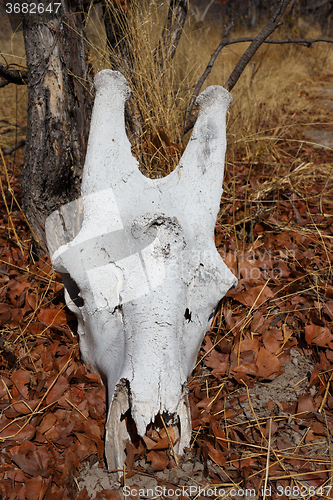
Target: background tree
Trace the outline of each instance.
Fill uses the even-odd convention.
[[[45,220],[51,212],[80,195],[80,188],[92,106],[91,78],[89,65],[87,63],[85,37],[83,27],[83,7],[81,1],[63,0],[58,14],[54,14],[44,23],[33,20],[24,20],[23,27],[27,63],[28,109],[27,137],[21,181],[24,210],[39,243],[47,250],[44,231]]]
[[[27,72],[10,71],[4,66],[0,65],[0,73],[5,83],[28,84],[28,118],[26,146],[21,178],[24,209],[37,241],[45,252],[46,246],[44,227],[46,218],[55,209],[79,196],[93,99],[92,69],[89,63],[88,41],[85,32],[85,23],[88,13],[94,6],[93,2],[87,1],[61,0],[61,9],[44,20],[24,19],[23,27],[27,64]],[[277,43],[281,41],[268,39],[278,26],[288,6],[288,0],[268,1],[252,0],[246,3],[248,11],[239,10],[239,19],[245,18],[252,25],[269,13],[270,19],[262,31],[254,38],[229,39],[228,35],[232,24],[228,25],[202,76],[194,87],[192,96],[181,111],[183,118],[178,124],[168,124],[175,132],[171,140],[165,132],[165,124],[161,123],[149,128],[149,122],[155,106],[154,95],[147,82],[158,79],[157,85],[161,85],[167,77],[168,68],[174,58],[188,12],[188,0],[173,0],[166,6],[164,26],[158,36],[153,54],[154,68],[149,68],[144,82],[137,68],[138,58],[143,57],[144,46],[139,46],[135,37],[140,30],[140,25],[129,28],[128,18],[144,16],[144,4],[122,0],[97,2],[102,8],[102,15],[108,42],[111,67],[124,73],[132,90],[132,95],[126,109],[126,123],[134,154],[139,158],[147,175],[154,175],[150,158],[169,160],[168,155],[172,150],[171,162],[177,162],[182,151],[182,141],[185,135],[192,127],[196,118],[193,105],[220,51],[227,45],[244,41],[251,42],[226,82],[216,82],[224,85],[230,91],[257,50],[264,42]],[[222,1],[222,13],[225,20],[233,20],[237,2]],[[290,2],[288,16],[292,16],[301,8],[298,0]],[[282,41],[284,43],[300,43],[308,46],[319,39],[310,41],[297,38]],[[169,101],[177,100],[173,89],[167,89]],[[329,8],[331,3],[327,1],[323,7]],[[311,11],[309,3],[306,8]]]

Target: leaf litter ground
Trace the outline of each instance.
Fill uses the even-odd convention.
[[[265,139],[256,137],[243,147],[231,143],[228,152],[223,196],[215,233],[216,244],[223,259],[239,279],[238,287],[230,291],[221,303],[199,353],[197,364],[189,381],[193,432],[191,446],[177,464],[170,445],[174,439],[173,428],[149,429],[145,437],[128,446],[125,475],[119,484],[114,475],[106,472],[103,453],[106,409],[105,390],[99,377],[81,365],[75,319],[64,306],[62,280],[53,271],[47,256],[35,261],[31,253],[31,234],[19,205],[20,195],[18,172],[22,159],[20,154],[6,161],[2,157],[0,227],[0,322],[1,326],[0,349],[0,492],[4,499],[33,500],[50,499],[120,499],[125,485],[130,489],[128,498],[144,497],[148,489],[162,491],[162,498],[173,498],[177,488],[182,488],[180,498],[239,498],[251,490],[251,498],[333,498],[332,479],[333,464],[331,438],[333,427],[332,361],[333,357],[332,208],[333,152],[326,148],[316,149],[307,141],[276,137],[269,150],[258,151],[258,144]]]

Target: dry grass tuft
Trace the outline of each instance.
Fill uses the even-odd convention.
[[[126,21],[128,28],[123,38],[119,37],[119,46],[124,44],[130,48],[130,57],[125,57],[116,49],[111,51],[110,56],[113,67],[124,74],[130,86],[132,93],[131,109],[135,116],[134,125],[129,133],[132,137],[133,151],[140,161],[142,169],[147,176],[154,177],[168,174],[178,164],[183,148],[181,129],[188,102],[191,96],[191,91],[196,82],[197,75],[191,70],[191,62],[185,47],[188,42],[186,29],[183,35],[175,57],[171,61],[168,57],[166,48],[160,41],[164,23],[167,13],[166,7],[156,1],[150,2],[131,3],[131,7],[126,17]],[[112,2],[109,7],[115,17],[119,18],[120,24],[124,23],[124,17]]]

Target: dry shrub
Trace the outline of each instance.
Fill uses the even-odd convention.
[[[112,13],[118,20],[120,25],[127,23],[123,26],[124,36],[119,38],[119,48],[111,49],[110,56],[112,67],[122,72],[127,79],[132,91],[131,111],[137,121],[129,132],[133,146],[133,152],[138,158],[141,164],[143,172],[150,177],[165,175],[174,169],[178,162],[183,149],[181,130],[188,102],[197,76],[189,67],[191,63],[185,48],[188,41],[185,29],[175,57],[171,60],[168,56],[166,47],[161,42],[161,35],[167,14],[167,6],[156,1],[150,2],[132,2],[125,17],[112,1],[108,6]],[[124,57],[121,48],[122,44],[129,48]]]

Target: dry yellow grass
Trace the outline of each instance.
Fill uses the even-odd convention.
[[[330,119],[325,110],[321,110],[316,102],[304,99],[302,93],[316,93],[322,76],[333,71],[333,54],[331,45],[321,43],[309,48],[293,45],[274,46],[266,44],[260,49],[246,69],[232,92],[234,99],[228,118],[228,143],[238,150],[243,150],[244,156],[254,161],[263,153],[271,154],[278,139],[302,138],[302,124],[327,123]],[[151,1],[149,6],[142,3],[131,12],[127,36],[133,53],[133,64],[135,71],[130,75],[127,67],[118,59],[117,64],[130,82],[134,96],[142,115],[145,129],[140,143],[147,149],[133,150],[145,166],[146,174],[150,176],[165,175],[177,165],[179,156],[168,155],[166,148],[146,148],[154,136],[159,136],[162,129],[170,140],[184,147],[189,137],[181,138],[180,133],[184,116],[194,87],[204,70],[212,53],[220,42],[222,34],[212,27],[197,29],[192,19],[187,21],[175,58],[166,68],[162,77],[154,57],[154,53],[167,11]],[[224,47],[202,89],[211,84],[224,84],[241,55],[248,46],[248,42]],[[108,66],[105,33],[98,44],[99,57],[95,61],[96,70]],[[313,38],[321,34],[319,28],[298,20],[298,34],[303,37]],[[295,37],[295,27],[282,27],[275,33],[276,38]],[[230,31],[229,37],[255,36],[259,28],[251,32]],[[98,33],[104,33],[100,24]]]
[[[188,18],[175,58],[167,66],[162,75],[156,62],[154,54],[166,15],[166,8],[158,6],[157,2],[132,3],[132,10],[128,13],[129,27],[127,35],[132,51],[134,72],[130,76],[129,69],[120,60],[116,62],[129,81],[144,124],[143,134],[133,151],[144,165],[144,169],[149,176],[164,175],[175,167],[181,152],[165,146],[161,132],[165,133],[170,142],[185,146],[189,136],[182,138],[180,133],[184,117],[193,89],[221,38],[222,34],[212,27],[197,29],[192,19]],[[315,103],[302,98],[302,92],[315,93],[322,74],[333,73],[332,45],[318,44],[311,49],[294,45],[274,46],[264,45],[249,64],[232,92],[234,99],[228,118],[228,143],[253,161],[262,153],[270,154],[278,139],[295,137],[295,127],[299,136],[302,124],[329,122],[327,112],[321,111]],[[92,62],[96,72],[110,66],[105,31],[100,17],[101,11],[95,12],[92,5],[87,18],[87,32]],[[25,126],[27,94],[26,88],[9,85],[0,91],[0,109],[1,119]],[[243,43],[224,47],[202,89],[211,84],[224,84],[248,44]],[[13,35],[7,30],[7,35],[0,42],[2,62],[25,65],[22,31]],[[299,19],[298,26],[300,35],[306,37],[318,36],[320,30]],[[7,147],[15,142],[14,126],[9,134],[8,127],[0,136],[0,147]],[[276,32],[275,37],[295,36],[293,28],[284,27]],[[229,33],[230,38],[255,34],[260,30],[256,28],[252,33],[233,30]],[[109,8],[114,8],[112,1]]]
[[[263,45],[259,50],[247,67],[232,92],[234,100],[230,110],[228,131],[229,137],[229,143],[234,142],[240,145],[255,141],[263,134],[273,137],[288,137],[295,127],[299,126],[301,122],[306,123],[322,121],[327,121],[327,115],[317,108],[315,103],[306,102],[301,96],[303,91],[311,92],[315,90],[322,75],[333,71],[333,55],[332,46],[327,44],[316,44],[311,50],[305,47],[293,45]],[[225,47],[221,53],[205,85],[218,84],[223,84],[231,73],[238,60],[249,44],[243,43]],[[206,41],[205,52],[211,54],[220,41],[220,34],[213,35],[211,31]],[[313,38],[320,35],[319,29],[304,25],[304,37]],[[285,29],[277,30],[274,37],[279,38],[295,37],[294,33]],[[258,155],[262,149],[271,148],[271,139],[264,144],[260,141],[255,148]],[[229,37],[234,38],[241,36],[255,36],[259,29],[251,33],[230,32]],[[206,61],[207,57],[202,54],[203,46],[197,45],[197,58]]]
[[[27,109],[27,90],[26,86],[18,86],[11,84],[5,87],[0,89],[0,147],[4,148],[13,145],[25,136],[26,119]],[[0,21],[0,63],[5,64],[11,64],[13,68],[25,68],[25,54],[22,30],[16,33],[12,32],[8,19],[5,18]]]

